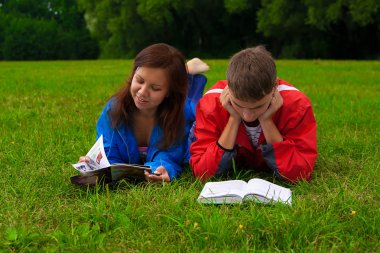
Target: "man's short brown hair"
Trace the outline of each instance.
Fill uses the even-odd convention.
[[[239,99],[245,101],[259,100],[271,92],[276,83],[277,74],[276,73],[276,66],[271,53],[266,50],[265,47],[260,45],[255,47],[244,49],[231,57],[227,71],[227,75],[228,85],[234,96]]]

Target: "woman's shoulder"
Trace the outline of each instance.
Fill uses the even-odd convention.
[[[111,97],[106,103],[103,109],[103,111],[110,111],[114,105],[115,103],[116,102],[114,97]]]
[[[114,97],[110,97],[106,103],[106,105],[111,105],[115,103],[116,103],[116,98]]]

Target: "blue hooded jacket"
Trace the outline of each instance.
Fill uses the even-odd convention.
[[[162,138],[163,133],[161,128],[157,124],[153,129],[150,137],[145,165],[151,166],[153,173],[160,165],[164,166],[168,173],[171,180],[177,178],[182,171],[184,164],[189,162],[190,156],[189,148],[190,144],[190,140],[189,135],[193,124],[195,120],[195,107],[202,96],[207,80],[204,75],[198,74],[188,76],[189,86],[188,97],[185,103],[184,109],[185,121],[185,128],[184,135],[180,143],[174,144],[166,149],[160,150],[156,147]],[[111,99],[104,108],[98,120],[97,127],[97,139],[103,134],[103,139],[105,152],[108,159],[111,164],[116,163],[141,164],[136,138],[131,128],[123,124],[115,129],[112,129],[108,113],[111,109],[113,100]]]
[[[185,129],[184,136],[180,143],[173,144],[173,145],[166,149],[159,150],[157,146],[162,138],[163,133],[161,128],[157,125],[153,128],[148,146],[146,161],[143,165],[151,166],[153,173],[160,165],[164,166],[168,173],[171,180],[175,179],[182,171],[183,164],[188,162],[190,157],[189,148],[189,140],[188,138],[190,130],[195,119],[195,106],[188,97],[184,108],[185,120]],[[110,119],[108,114],[111,108],[113,102],[112,98],[106,105],[101,114],[98,120],[97,127],[97,140],[102,134],[104,145],[105,153],[108,159],[111,164],[116,163],[141,164],[136,138],[131,128],[123,124],[114,129],[111,126]]]

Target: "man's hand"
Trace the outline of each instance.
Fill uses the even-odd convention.
[[[145,180],[149,182],[159,182],[157,183],[169,182],[170,180],[169,174],[163,166],[159,166],[154,172],[154,174],[151,174],[146,171],[144,172],[145,176]]]
[[[223,107],[229,112],[230,116],[228,121],[218,140],[219,145],[226,149],[233,149],[235,145],[237,133],[238,133],[239,126],[241,122],[241,118],[240,116],[232,106],[230,98],[230,95],[228,86],[224,88],[224,89],[220,96],[220,101]]]
[[[230,116],[236,120],[238,122],[242,121],[240,116],[232,106],[230,98],[230,95],[228,86],[226,86],[223,90],[223,91],[220,96],[220,101],[223,107],[229,112]]]
[[[279,92],[275,90],[270,104],[267,110],[261,115],[258,118],[264,134],[267,144],[272,144],[276,142],[280,142],[283,141],[283,138],[277,127],[274,123],[272,119],[273,116],[276,111],[280,109],[283,103],[283,101],[282,97]]]
[[[279,109],[280,109],[283,103],[283,99],[278,90],[275,90],[270,104],[268,108],[263,114],[259,116],[258,120],[259,120],[261,124],[265,121],[270,120],[272,120],[272,118],[275,112]]]

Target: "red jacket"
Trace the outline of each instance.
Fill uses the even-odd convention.
[[[280,79],[278,89],[283,99],[283,106],[273,115],[273,121],[282,135],[283,141],[271,144],[266,144],[264,134],[260,134],[259,140],[257,149],[253,146],[247,134],[243,122],[239,127],[234,150],[226,150],[219,146],[217,142],[229,118],[229,113],[223,107],[220,102],[219,97],[222,90],[228,83],[224,80],[216,83],[203,97],[199,102],[196,111],[196,121],[194,131],[195,139],[190,148],[191,155],[190,162],[194,175],[199,178],[206,179],[212,176],[216,176],[223,175],[232,168],[232,159],[238,168],[252,168],[262,170],[269,170],[274,171],[277,175],[286,180],[292,182],[299,180],[310,180],[311,175],[317,155],[316,138],[316,122],[309,99],[305,95],[289,84]]]

